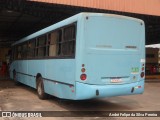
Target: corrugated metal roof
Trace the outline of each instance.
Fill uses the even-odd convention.
[[[136,13],[152,15],[160,16],[160,0],[29,0],[31,1],[44,2],[58,4],[62,4],[74,6],[86,7],[102,9],[109,10],[121,11],[126,12]]]

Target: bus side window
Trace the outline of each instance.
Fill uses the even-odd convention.
[[[57,48],[57,53],[59,57],[62,53],[62,46],[61,48],[62,44],[61,46],[62,42],[62,30],[59,30],[58,33],[57,43],[58,47]]]
[[[22,57],[22,46],[20,44],[17,48],[17,59],[21,59]]]
[[[74,55],[75,51],[75,25],[72,25],[64,29],[63,43],[62,47],[63,45],[62,49],[63,55]]]
[[[29,40],[28,47],[28,58],[33,58],[35,55],[35,41],[37,40],[34,39],[30,41]]]
[[[57,43],[59,36],[58,32],[56,31],[54,32],[52,32],[49,36],[50,45],[49,46],[49,56],[56,56],[57,54]]]
[[[37,50],[37,56],[40,57],[44,57],[46,53],[46,39],[47,39],[46,35],[42,35],[44,36],[40,36],[37,40],[38,45],[37,43],[37,48],[38,52]]]
[[[23,58],[21,59],[26,59],[27,57],[27,42],[25,42],[22,46],[22,52],[20,53],[22,53],[21,57]]]

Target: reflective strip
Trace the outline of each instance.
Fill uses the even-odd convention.
[[[145,63],[145,59],[141,59],[140,61],[141,63]]]

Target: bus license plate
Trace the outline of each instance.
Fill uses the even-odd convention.
[[[123,81],[120,79],[111,79],[111,82],[114,83],[119,83]]]

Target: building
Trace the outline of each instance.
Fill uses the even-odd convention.
[[[146,74],[155,74],[159,73],[159,65],[158,65],[160,61],[160,55],[159,48],[146,48]]]

